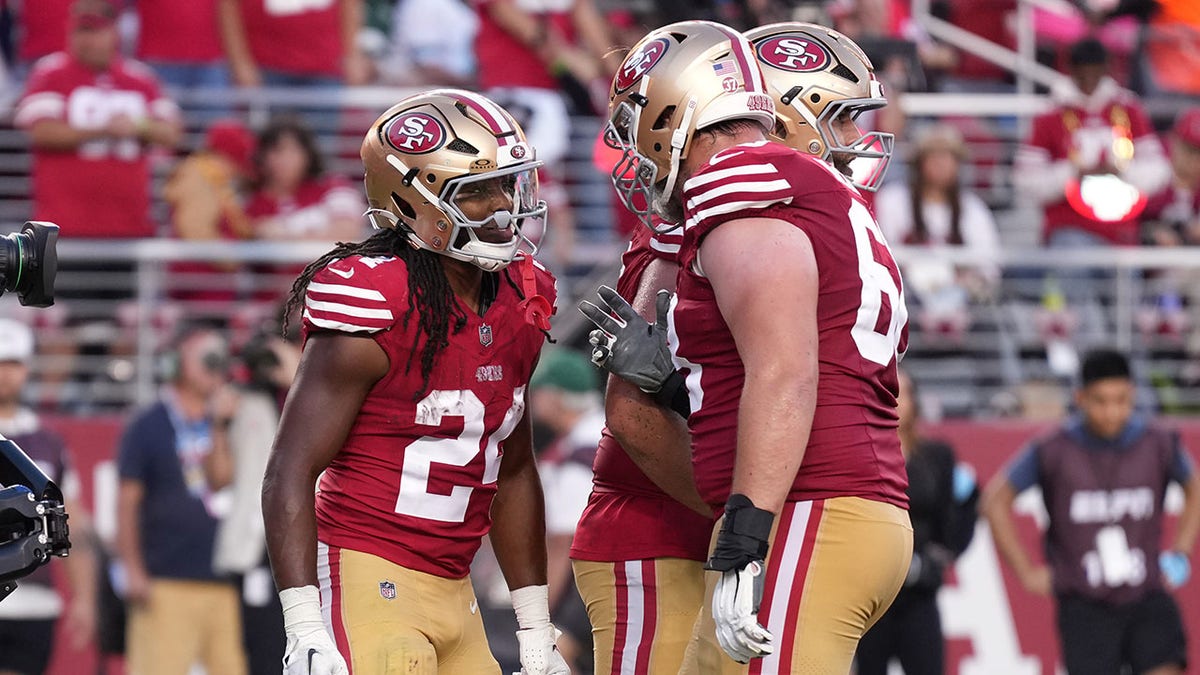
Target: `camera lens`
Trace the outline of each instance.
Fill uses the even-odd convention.
[[[56,245],[59,227],[51,223],[27,221],[19,233],[0,237],[0,295],[5,291],[17,291],[21,305],[44,307],[53,304],[54,282],[57,269]]]

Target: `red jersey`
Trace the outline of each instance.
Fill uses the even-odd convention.
[[[1052,162],[1077,158],[1085,166],[1093,165],[1102,157],[1110,157],[1117,138],[1127,139],[1136,146],[1143,145],[1148,141],[1157,143],[1157,137],[1148,116],[1130,92],[1119,92],[1099,110],[1092,110],[1068,104],[1033,119],[1032,133],[1028,144],[1036,152],[1043,153]],[[1105,222],[1094,220],[1079,213],[1070,205],[1065,196],[1059,201],[1045,204],[1043,236],[1046,240],[1054,230],[1065,227],[1084,229],[1117,244],[1138,244],[1140,219],[1137,215],[1117,222]]]
[[[449,336],[449,344],[438,357],[420,400],[413,400],[422,386],[420,359],[411,357],[424,346],[409,295],[406,263],[399,258],[353,256],[334,262],[316,274],[307,290],[303,318],[306,334],[324,330],[371,336],[387,354],[393,368],[370,390],[342,447],[317,484],[316,510],[319,540],[329,545],[365,552],[414,570],[446,578],[465,578],[482,537],[491,529],[490,507],[496,490],[504,443],[525,414],[525,392],[545,336],[525,321],[514,285],[501,277],[496,299],[482,317],[468,310],[466,326]],[[554,302],[554,278],[539,266],[535,274],[539,293]],[[518,285],[519,270],[508,273]]]
[[[905,467],[897,432],[897,354],[907,347],[907,316],[898,268],[874,219],[857,190],[828,164],[779,144],[764,141],[734,147],[718,153],[684,184],[685,222],[676,300],[672,309],[669,338],[677,367],[686,375],[692,411],[689,420],[697,485],[705,501],[719,509],[729,497],[737,444],[737,419],[745,373],[734,340],[719,310],[711,284],[697,270],[699,247],[705,235],[726,221],[751,217],[769,217],[789,222],[810,238],[818,268],[819,385],[809,442],[788,498],[792,502],[854,495],[907,508]]]
[[[612,562],[670,557],[705,561],[714,520],[701,516],[667,495],[640,470],[605,427],[593,465],[593,489],[576,529],[571,551],[572,559],[605,562]],[[675,264],[683,234],[679,230],[654,236],[647,227],[639,227],[634,233],[628,249],[622,257],[622,267],[616,289],[628,302],[633,300],[646,269],[656,257]]]
[[[304,182],[291,197],[281,198],[262,192],[256,192],[250,198],[245,209],[246,215],[253,221],[271,217],[279,218],[289,234],[288,240],[326,240],[332,242],[332,238],[325,234],[331,218],[337,216],[358,218],[366,209],[360,190],[341,177],[326,177]],[[260,272],[277,275],[283,283],[277,287],[268,287],[257,294],[257,299],[275,301],[286,295],[290,288],[292,279],[300,274],[306,265],[300,264],[287,264],[277,265],[263,264],[254,266]]]
[[[305,75],[341,76],[343,52],[339,12],[340,0],[242,0],[240,4],[242,17],[253,58],[260,67],[287,73]]]
[[[574,29],[570,14],[575,0],[470,0],[477,10],[480,20],[480,28],[475,39],[475,50],[479,82],[483,89],[502,87],[527,87],[557,90],[560,86],[537,54],[499,25],[490,15],[487,5],[502,2],[512,3],[546,26],[548,30],[556,31],[569,42],[574,42]]]
[[[70,8],[75,0],[24,0],[21,8],[18,25],[21,31],[20,35],[19,60],[25,63],[31,63],[47,55],[65,50],[70,16]]]
[[[217,11],[217,0],[189,0],[185,3],[174,0],[137,0],[137,9],[140,25],[137,53],[138,59],[191,64],[219,62],[225,57],[218,26]]]
[[[150,169],[147,148],[134,139],[118,140],[103,138],[87,142],[72,151],[33,148],[32,181],[35,219],[53,221],[61,226],[63,236],[116,238],[152,236],[154,232],[149,216]],[[27,130],[42,120],[60,120],[77,129],[98,129],[107,126],[113,118],[124,114],[136,121],[150,119],[171,120],[180,114],[175,103],[161,94],[157,79],[147,67],[135,61],[118,59],[105,71],[96,73],[62,51],[38,61],[32,72],[25,92],[16,109],[15,124]]]
[[[253,220],[274,216],[281,218],[284,226],[289,232],[290,238],[300,240],[322,238],[331,216],[346,216],[359,217],[367,207],[359,189],[341,177],[324,177],[302,183],[291,198],[279,198],[264,192],[257,192],[250,197],[245,209],[245,214]]]

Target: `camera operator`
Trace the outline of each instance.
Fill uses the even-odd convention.
[[[126,427],[119,450],[118,549],[124,573],[124,592],[129,618],[126,631],[127,671],[130,675],[186,675],[197,660],[211,673],[245,675],[237,589],[215,572],[212,562],[217,525],[229,505],[220,491],[233,480],[233,468],[228,446],[228,424],[238,402],[229,393],[227,344],[221,334],[210,328],[190,327],[180,331],[160,360],[160,378],[166,382],[158,401],[137,413]]]
[[[79,507],[74,488],[79,485],[71,474],[66,450],[62,437],[43,426],[35,411],[21,405],[21,397],[29,376],[29,365],[34,353],[34,338],[29,326],[12,319],[0,319],[0,434],[18,443],[51,479],[64,483],[74,546],[65,564],[70,590],[70,602],[66,609],[66,634],[73,649],[81,648],[91,641],[96,627],[96,565],[87,513]],[[45,671],[53,650],[56,620],[63,612],[65,602],[53,586],[50,569],[43,565],[21,582],[17,590],[0,604],[0,675],[39,675]]]

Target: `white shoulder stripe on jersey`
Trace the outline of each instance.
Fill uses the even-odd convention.
[[[386,302],[386,298],[377,290],[338,284],[329,284],[314,281],[309,283],[307,290],[310,293],[322,293],[352,297],[369,300],[376,300],[382,302]]]
[[[759,209],[778,204],[790,204],[794,198],[790,195],[785,198],[756,201],[741,201],[724,203],[698,212],[686,221],[684,229],[689,229],[697,225],[706,218],[717,215],[721,215],[747,209]]]
[[[716,181],[738,176],[760,175],[779,174],[773,163],[761,164],[738,166],[704,173],[688,180],[684,184],[685,192],[690,191]]]
[[[742,192],[761,193],[776,191],[784,191],[791,188],[790,183],[785,179],[780,178],[772,181],[742,182],[728,183],[696,195],[687,200],[688,209],[691,209],[711,200],[725,195]]]
[[[62,117],[66,110],[66,100],[62,95],[55,92],[42,92],[28,96],[18,107],[14,120],[14,124],[19,127],[28,125],[35,120],[46,117]]]
[[[653,237],[650,241],[650,247],[655,250],[665,253],[676,254],[681,250],[681,245],[677,243],[673,244],[664,243]]]
[[[387,309],[370,309],[339,303],[314,300],[311,296],[306,299],[306,307],[312,310],[316,310],[335,313],[358,318],[390,321],[394,319],[392,312]]]
[[[357,325],[313,316],[307,309],[302,316],[315,326],[326,329],[352,333],[361,332],[373,333],[382,330],[378,327]]]

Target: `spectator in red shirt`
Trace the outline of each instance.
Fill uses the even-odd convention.
[[[1014,182],[1019,192],[1044,207],[1044,239],[1052,248],[1115,244],[1132,244],[1138,242],[1138,210],[1135,206],[1137,194],[1152,195],[1168,183],[1171,170],[1147,114],[1132,92],[1125,89],[1109,76],[1107,50],[1098,40],[1088,38],[1077,43],[1070,49],[1070,81],[1052,92],[1056,107],[1034,119],[1031,136],[1018,151],[1015,161]],[[1103,177],[1107,196],[1128,195],[1126,202],[1097,201],[1089,193],[1086,178]]]
[[[609,79],[622,57],[609,35],[605,21],[591,0],[470,0],[481,20],[475,42],[479,84],[488,95],[516,116],[545,168],[539,172],[540,193],[554,215],[554,235],[541,257],[554,269],[569,265],[574,242],[574,217],[562,180],[561,164],[568,151],[570,123],[562,86],[567,85],[577,106],[586,114],[592,114],[589,98],[593,91],[607,96]],[[531,239],[541,245],[540,232],[530,232]]]
[[[1149,199],[1145,213],[1144,236],[1148,243],[1168,246],[1185,245],[1200,245],[1200,107],[1193,107],[1183,112],[1177,117],[1169,139],[1170,158],[1172,169],[1172,179],[1164,189]]]
[[[364,22],[364,0],[217,0],[220,24],[235,83],[240,86],[309,86],[360,85],[369,82],[373,75],[370,59],[357,46],[357,35]]]
[[[230,79],[218,25],[217,0],[136,0],[135,5],[140,27],[136,56],[154,69],[163,82],[169,86],[184,88],[223,88],[229,85]]]
[[[1180,113],[1168,138],[1173,178],[1167,186],[1149,199],[1146,208],[1142,233],[1144,243],[1159,246],[1200,246],[1200,107],[1194,107]],[[1150,290],[1157,295],[1157,302],[1143,306],[1137,317],[1140,328],[1145,332],[1183,339],[1189,359],[1184,371],[1185,382],[1192,385],[1200,378],[1200,362],[1194,357],[1200,354],[1200,293],[1200,271],[1178,267],[1151,274]]]
[[[117,9],[109,0],[76,0],[71,10],[68,50],[42,58],[35,66],[15,115],[15,124],[30,134],[33,153],[33,197],[35,218],[59,223],[63,236],[116,238],[149,236],[155,233],[149,217],[150,146],[174,147],[181,135],[178,106],[160,92],[158,81],[148,67],[118,56]]]
[[[480,17],[480,28],[475,41],[480,86],[503,105],[522,107],[528,111],[528,120],[521,120],[531,144],[538,149],[538,158],[551,167],[566,155],[569,123],[558,77],[563,74],[584,86],[614,72],[616,63],[602,61],[613,48],[602,18],[590,0],[471,0]]]
[[[1139,242],[1140,218],[1147,197],[1167,185],[1171,170],[1148,116],[1133,93],[1121,87],[1109,74],[1108,51],[1097,39],[1087,38],[1073,45],[1069,54],[1069,80],[1051,91],[1056,107],[1034,119],[1031,135],[1018,149],[1014,162],[1013,180],[1019,196],[1044,208],[1043,239],[1050,248],[1071,249],[1134,244]],[[1100,270],[1064,268],[1049,276],[1043,304],[1049,312],[1045,331],[1070,337],[1076,326],[1092,341],[1106,334],[1109,326],[1098,297],[1113,276]],[[1070,374],[1075,356],[1058,361],[1063,374]]]
[[[343,178],[327,175],[312,130],[292,117],[273,120],[260,134],[254,158],[257,183],[245,209],[255,238],[285,242],[308,241],[336,242],[359,240],[365,233],[362,215],[367,208],[360,191]],[[304,266],[267,267],[282,278],[265,281],[269,288],[260,299],[279,299]]]

